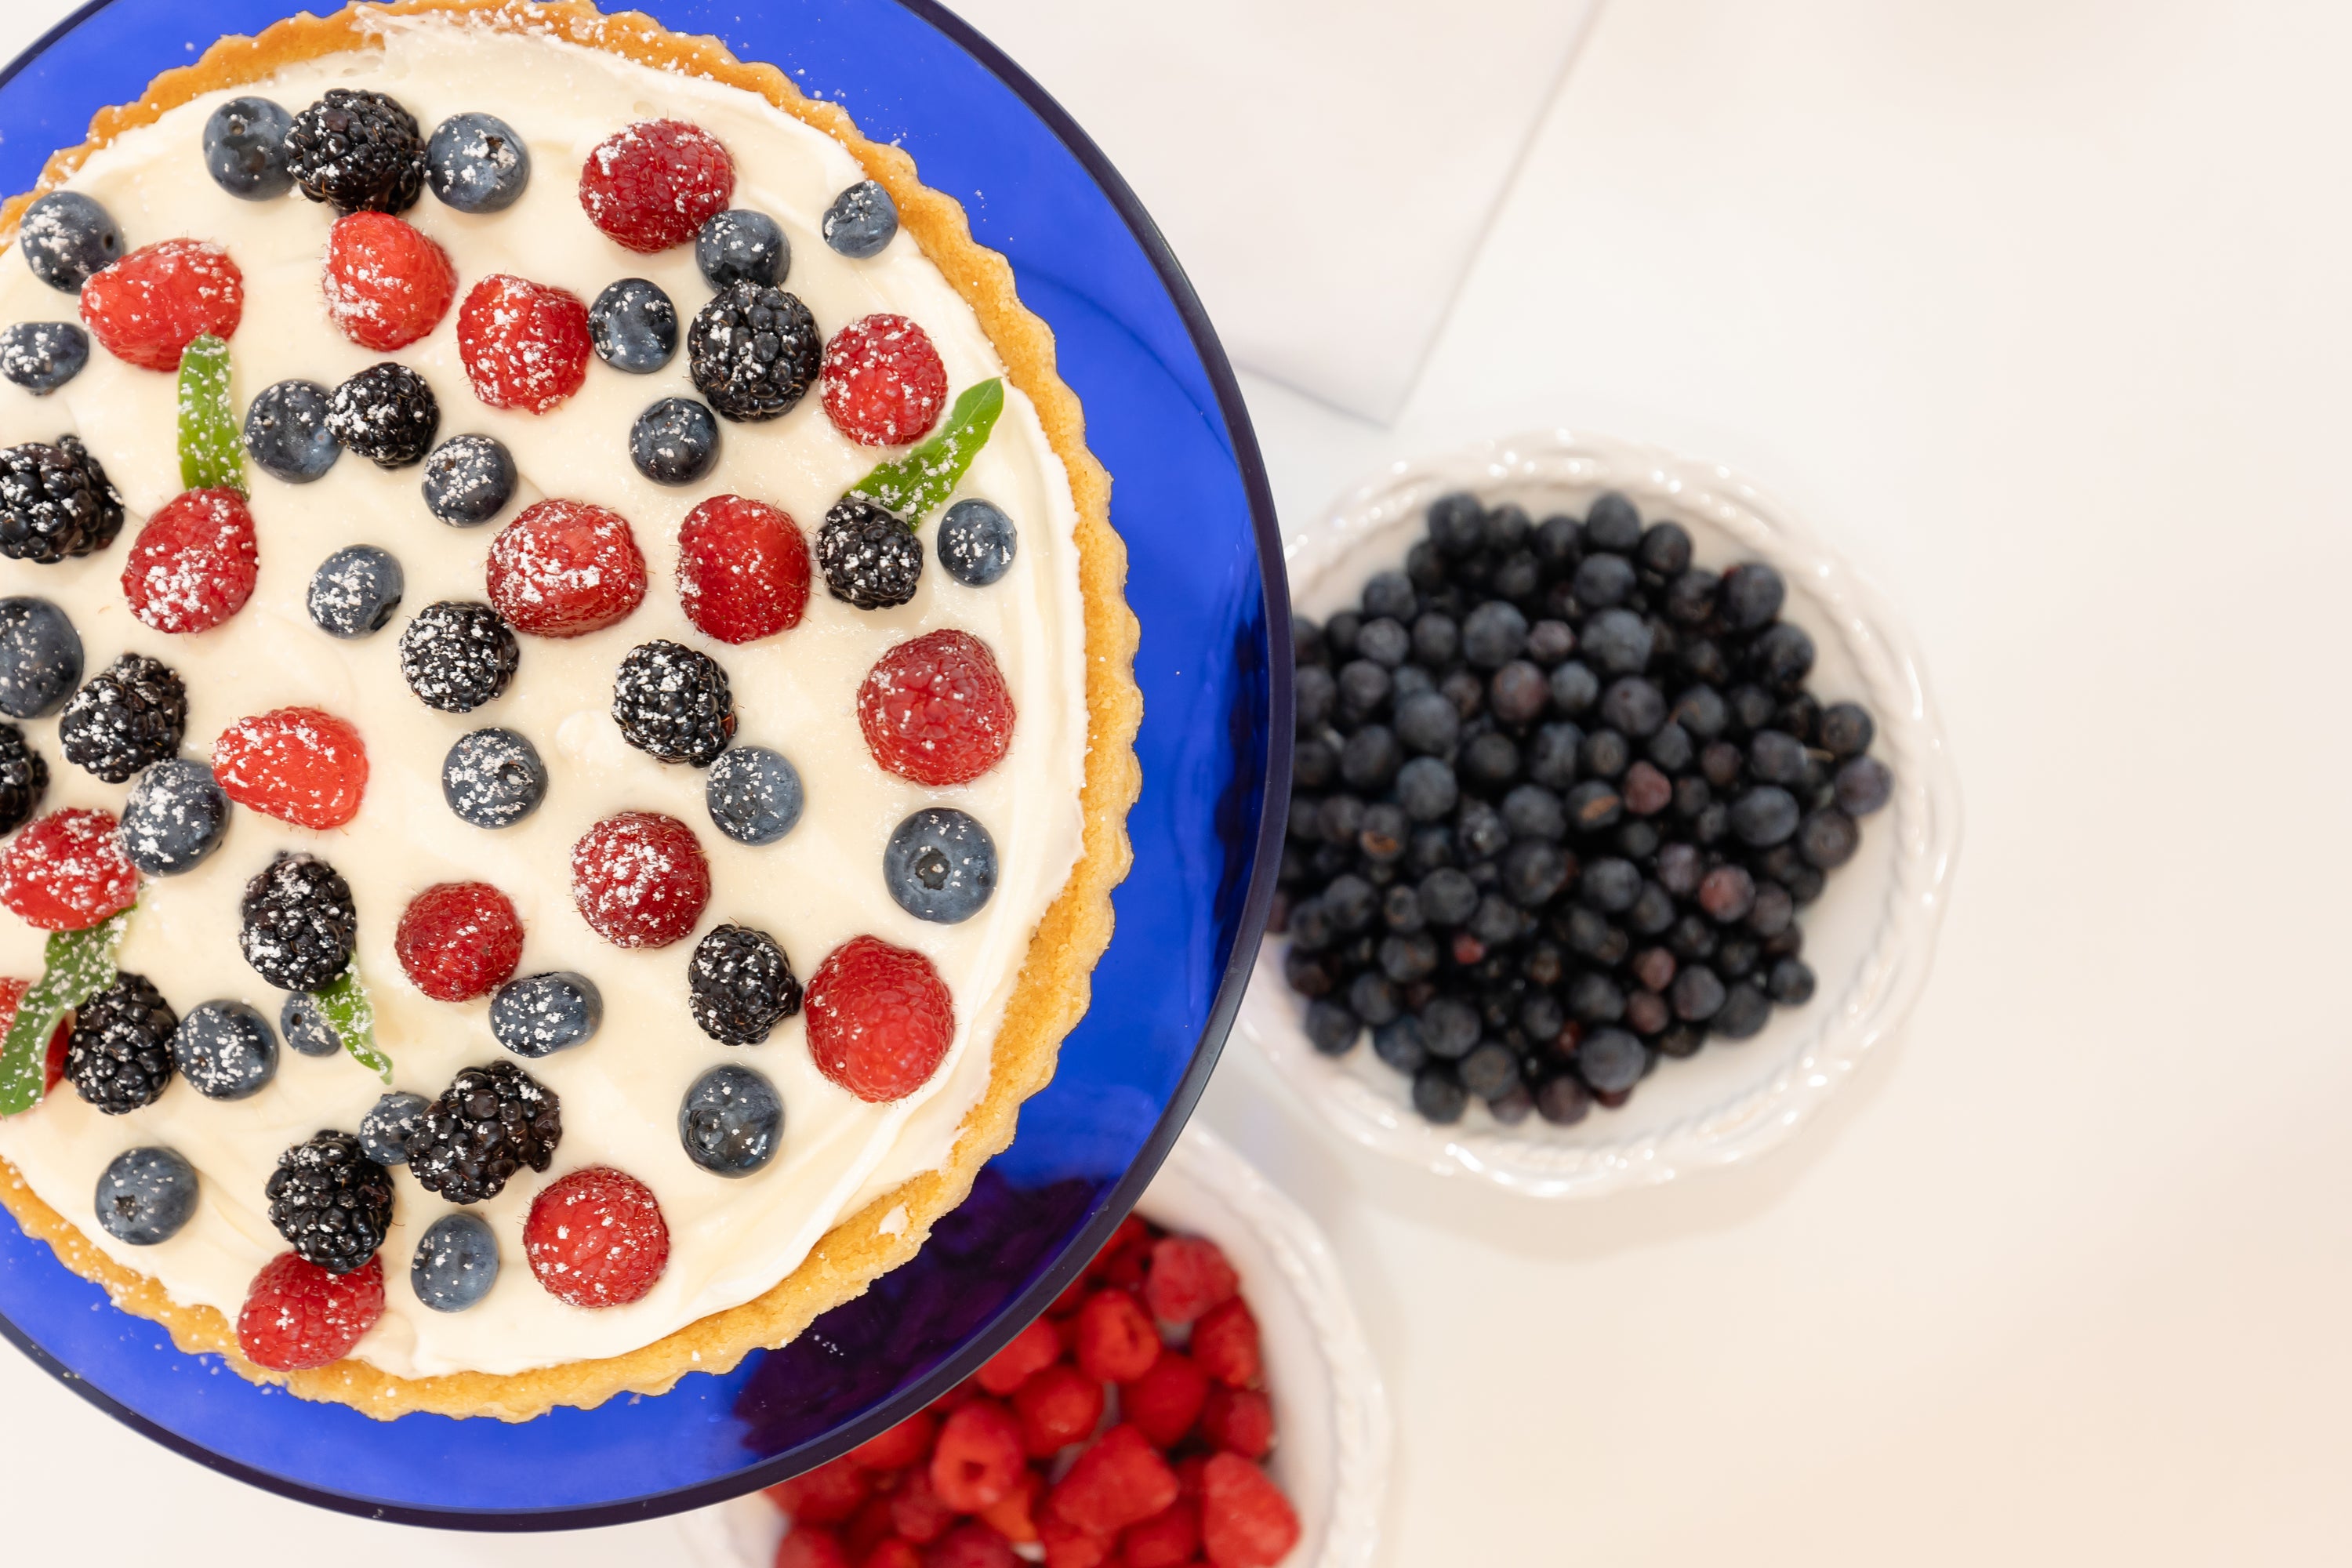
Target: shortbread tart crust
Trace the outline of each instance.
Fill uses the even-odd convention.
[[[1051,1079],[1059,1042],[1087,1008],[1091,972],[1112,934],[1111,894],[1132,859],[1124,823],[1141,784],[1132,744],[1142,710],[1132,670],[1139,627],[1123,597],[1126,550],[1108,521],[1108,475],[1085,447],[1081,407],[1057,374],[1051,330],[1020,303],[1009,263],[972,240],[961,205],[919,183],[913,160],[899,149],[866,140],[841,107],[804,97],[775,66],[740,62],[716,39],[673,35],[639,12],[605,16],[578,0],[402,0],[391,5],[354,5],[331,16],[296,16],[249,37],[222,38],[192,65],[159,75],[136,102],[100,110],[84,144],[52,155],[36,189],[0,205],[0,247],[12,241],[25,206],[70,176],[91,153],[200,95],[263,79],[289,65],[383,44],[374,17],[420,16],[559,39],[747,90],[839,142],[892,196],[904,228],[973,310],[1015,385],[1034,404],[1051,449],[1066,468],[1077,512],[1076,539],[1085,622],[1088,742],[1082,791],[1083,850],[1062,891],[1040,921],[992,1048],[988,1090],[962,1121],[948,1163],[876,1198],[827,1232],[800,1266],[763,1294],[625,1354],[505,1374],[466,1373],[404,1379],[351,1357],[321,1369],[280,1374],[240,1358],[233,1325],[215,1309],[174,1302],[159,1281],[113,1260],[32,1191],[13,1165],[0,1157],[0,1203],[76,1272],[101,1285],[119,1307],[163,1323],[184,1352],[220,1353],[241,1375],[387,1420],[415,1411],[525,1420],[558,1405],[592,1407],[620,1393],[663,1393],[688,1371],[726,1372],[751,1349],[784,1344],[822,1313],[861,1294],[874,1279],[912,1258],[939,1218],[963,1201],[981,1165],[1013,1141],[1020,1104]]]

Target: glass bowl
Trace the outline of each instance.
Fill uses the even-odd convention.
[[[1321,1121],[1358,1142],[1444,1175],[1469,1175],[1536,1197],[1589,1197],[1748,1161],[1786,1140],[1853,1076],[1869,1048],[1899,1025],[1927,976],[1960,836],[1957,777],[1911,637],[1885,598],[1781,506],[1727,469],[1659,449],[1557,429],[1488,442],[1426,461],[1399,463],[1348,495],[1287,546],[1295,606],[1318,620],[1353,603],[1372,573],[1400,565],[1433,498],[1467,489],[1491,502],[1518,501],[1537,521],[1559,510],[1581,514],[1601,490],[1622,490],[1646,520],[1673,519],[1691,530],[1701,565],[1758,557],[1777,565],[1790,584],[1785,616],[1811,633],[1819,652],[1811,688],[1825,700],[1859,700],[1878,723],[1873,752],[1892,768],[1896,786],[1890,805],[1864,821],[1861,849],[1801,917],[1818,991],[1807,1006],[1777,1009],[1763,1032],[1742,1043],[1712,1039],[1691,1058],[1662,1061],[1618,1110],[1595,1106],[1580,1122],[1559,1128],[1535,1118],[1507,1127],[1475,1102],[1459,1123],[1433,1126],[1412,1109],[1408,1080],[1360,1047],[1337,1058],[1316,1053],[1302,1030],[1303,1003],[1283,982],[1280,937],[1265,939],[1239,1028]]]
[[[1056,333],[1061,372],[1086,405],[1088,444],[1116,477],[1111,515],[1130,552],[1129,601],[1141,624],[1143,796],[1129,817],[1134,868],[1116,897],[1117,937],[1094,974],[1093,1009],[1064,1044],[1056,1079],[1024,1108],[1017,1143],[983,1170],[970,1202],[940,1224],[922,1255],[778,1352],[752,1355],[730,1373],[689,1375],[667,1394],[558,1411],[524,1425],[414,1415],[388,1424],[250,1384],[209,1359],[178,1354],[155,1323],[121,1313],[0,1214],[0,1331],[90,1402],[190,1458],[281,1494],[363,1516],[457,1528],[521,1531],[617,1522],[709,1504],[809,1468],[894,1423],[966,1375],[1055,1297],[1143,1191],[1192,1109],[1230,1026],[1265,917],[1287,780],[1290,705],[1287,611],[1278,535],[1255,439],[1223,352],[1173,258],[1118,174],[1045,91],[964,24],[921,0],[651,0],[643,6],[673,31],[718,34],[742,58],[770,59],[853,110],[867,135],[904,145],[929,184],[964,201],[977,238],[1012,258],[1024,300]],[[27,190],[50,150],[80,142],[90,117],[225,33],[252,33],[298,9],[289,0],[103,0],[82,9],[0,73],[0,191]]]

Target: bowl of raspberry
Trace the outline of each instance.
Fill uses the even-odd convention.
[[[1197,1124],[1186,1131],[1139,1205],[1068,1289],[976,1373],[938,1402],[829,1465],[688,1521],[710,1568],[834,1568],[837,1564],[1006,1568],[1022,1560],[1117,1568],[1364,1568],[1375,1559],[1391,1437],[1383,1384],[1334,1258],[1313,1222],[1222,1140]]]
[[[1884,596],[1778,503],[1724,468],[1625,442],[1553,430],[1391,468],[1291,542],[1298,730],[1281,890],[1240,1028],[1321,1120],[1357,1142],[1444,1174],[1470,1174],[1532,1196],[1592,1196],[1746,1160],[1790,1137],[1901,1020],[1927,977],[1958,840],[1958,793],[1939,723],[1908,633]]]

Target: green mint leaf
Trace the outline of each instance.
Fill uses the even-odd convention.
[[[341,975],[314,994],[321,1010],[341,1038],[347,1052],[362,1065],[375,1072],[388,1087],[392,1081],[392,1061],[373,1043],[374,1016],[372,1004],[354,962]]]
[[[918,527],[924,516],[945,503],[992,432],[1005,403],[1002,380],[992,378],[969,388],[957,399],[942,429],[901,458],[879,466],[851,489]]]
[[[183,487],[187,489],[230,488],[245,492],[242,442],[230,396],[229,345],[219,338],[205,333],[192,340],[184,350],[178,375],[178,437]]]
[[[44,973],[26,993],[0,1046],[0,1114],[15,1114],[28,1109],[44,1098],[47,1043],[64,1015],[111,984],[116,974],[115,955],[129,921],[128,910],[88,929],[50,934],[47,940]]]

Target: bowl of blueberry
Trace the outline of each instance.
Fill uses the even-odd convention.
[[[1533,1196],[1591,1195],[1746,1160],[1791,1135],[1902,1018],[1927,976],[1959,834],[1958,784],[1909,635],[1883,596],[1774,501],[1723,468],[1626,443],[1558,430],[1486,443],[1432,461],[1400,464],[1354,492],[1288,546],[1298,665],[1294,792],[1275,917],[1240,1018],[1241,1031],[1321,1118],[1358,1142],[1446,1174],[1475,1174]]]

